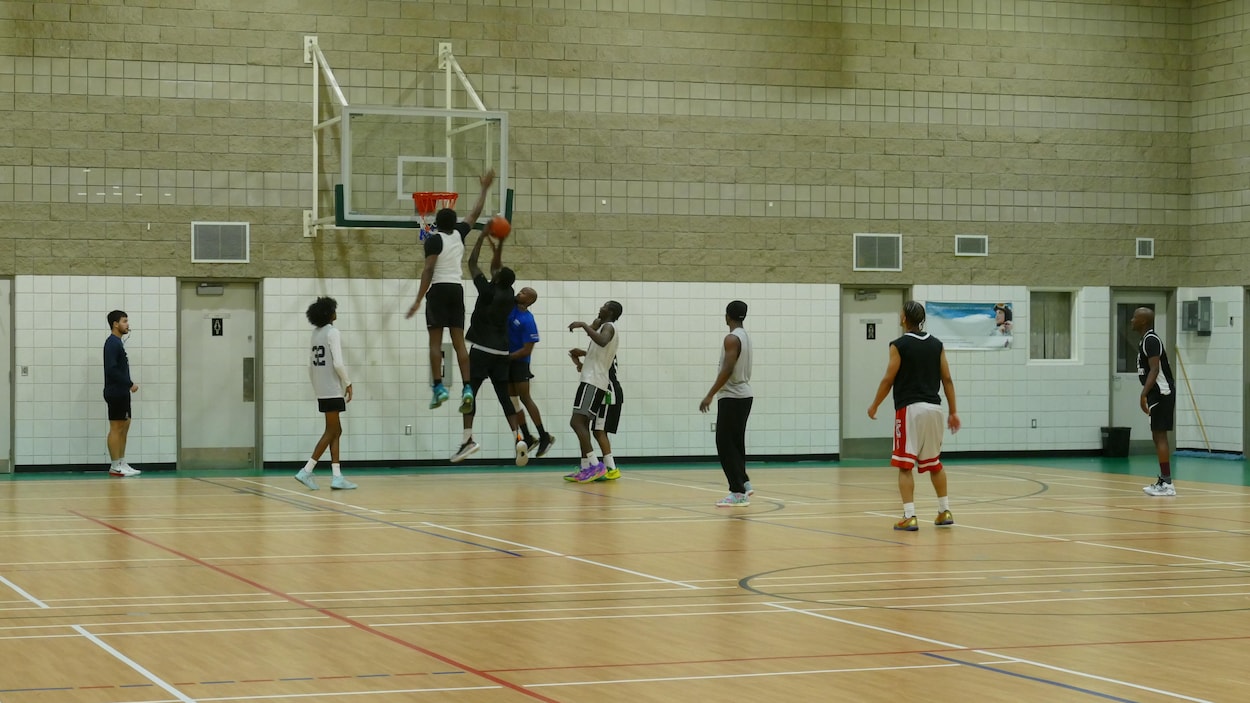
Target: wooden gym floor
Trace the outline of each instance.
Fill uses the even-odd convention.
[[[1068,459],[949,463],[954,528],[934,528],[935,500],[926,480],[916,482],[921,531],[901,534],[890,529],[899,512],[894,470],[881,465],[752,465],[756,494],[749,508],[716,509],[724,484],[718,467],[624,466],[621,481],[581,485],[564,482],[553,468],[354,473],[358,491],[330,491],[328,472],[318,470],[322,490],[310,493],[284,473],[65,480],[45,475],[0,482],[0,703],[140,703],[202,701],[397,702],[878,701],[1242,701],[1249,691],[1250,491],[1244,462],[1180,459],[1177,498],[1148,498],[1140,490],[1153,472],[1148,458],[1125,460]]]

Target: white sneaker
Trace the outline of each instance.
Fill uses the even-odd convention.
[[[458,463],[464,461],[466,458],[479,451],[480,445],[473,439],[471,438],[462,444],[455,454],[450,458],[450,463]]]
[[[1176,490],[1171,482],[1165,482],[1160,478],[1156,483],[1143,487],[1143,492],[1151,496],[1177,496]]]
[[[122,464],[111,468],[109,472],[111,476],[125,477],[139,476],[142,472],[139,470],[135,469],[127,464]]]
[[[518,466],[527,466],[529,459],[529,451],[527,443],[522,439],[518,438],[516,445],[516,453],[515,464]]]

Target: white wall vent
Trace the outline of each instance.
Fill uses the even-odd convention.
[[[856,233],[853,240],[854,256],[853,270],[860,271],[902,271],[902,234],[888,234]]]
[[[1154,259],[1154,238],[1136,238],[1136,258],[1141,259]]]
[[[250,259],[250,225],[246,222],[192,222],[192,263],[248,263]]]
[[[977,256],[981,257],[988,256],[988,236],[984,235],[955,235],[955,252],[956,256]]]

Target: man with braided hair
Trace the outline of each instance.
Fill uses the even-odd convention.
[[[946,527],[954,523],[947,496],[947,482],[940,458],[944,424],[955,434],[962,424],[957,413],[954,387],[943,346],[940,340],[923,331],[926,313],[923,305],[911,299],[905,303],[900,316],[900,324],[907,332],[891,343],[887,369],[868,412],[870,418],[875,419],[878,407],[892,390],[896,410],[891,464],[899,469],[898,483],[904,508],[904,518],[895,524],[894,530],[917,531],[918,523],[915,513],[913,468],[922,473],[928,473],[938,498],[939,512],[934,524]],[[940,384],[949,405],[949,415],[944,423],[938,388]]]

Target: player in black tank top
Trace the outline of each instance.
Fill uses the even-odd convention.
[[[1172,478],[1168,432],[1174,428],[1176,389],[1171,367],[1161,339],[1154,330],[1155,314],[1150,308],[1141,307],[1136,309],[1130,323],[1133,330],[1142,335],[1137,358],[1137,368],[1142,387],[1140,402],[1142,410],[1150,416],[1151,433],[1160,469],[1156,483],[1143,487],[1145,494],[1155,496],[1176,496]]]
[[[900,324],[907,332],[891,343],[889,362],[875,398],[868,410],[869,417],[875,419],[878,407],[893,390],[895,410],[894,443],[891,464],[899,469],[898,483],[904,507],[904,518],[893,526],[895,530],[918,531],[918,522],[915,516],[913,468],[929,475],[938,498],[939,512],[934,524],[941,526],[954,525],[947,495],[947,480],[940,459],[942,433],[939,385],[945,393],[949,409],[946,425],[954,434],[961,426],[957,412],[954,386],[941,342],[922,330],[925,314],[924,306],[915,301],[907,301],[900,316]]]

